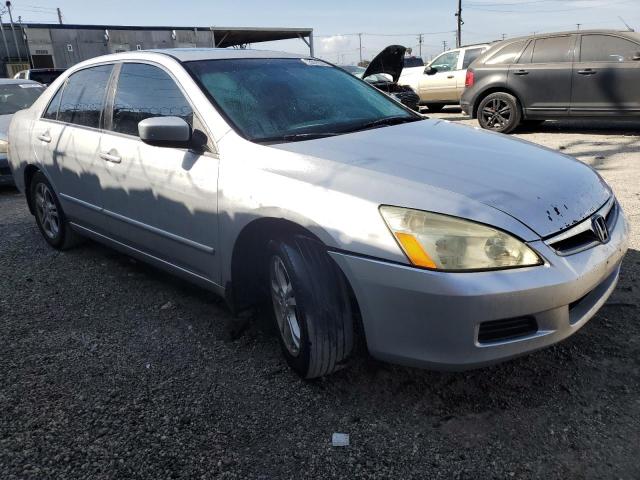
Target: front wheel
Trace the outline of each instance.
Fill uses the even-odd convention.
[[[520,105],[514,96],[504,92],[498,92],[489,95],[482,100],[478,107],[478,120],[482,128],[502,133],[510,133],[519,125],[522,117]]]
[[[274,316],[284,357],[291,368],[303,378],[313,378],[330,374],[345,364],[353,348],[353,321],[349,298],[344,278],[322,244],[310,238],[302,236],[294,236],[288,239],[273,241],[269,245],[268,276]]]

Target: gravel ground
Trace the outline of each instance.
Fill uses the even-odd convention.
[[[569,153],[596,167],[614,188],[633,226],[632,247],[623,265],[621,281],[610,301],[584,329],[560,345],[502,365],[464,373],[440,373],[397,367],[360,357],[350,369],[314,382],[301,381],[287,369],[280,357],[275,333],[265,315],[258,315],[239,339],[230,334],[231,318],[223,303],[211,295],[92,242],[64,254],[53,251],[42,241],[22,196],[8,188],[0,192],[0,479],[149,478],[252,478],[256,479],[303,478],[640,478],[640,180],[640,141],[638,123],[607,126],[567,122],[544,125],[539,131],[517,135]],[[351,445],[345,449],[330,446],[332,432],[350,433]],[[437,116],[463,122],[455,110]]]

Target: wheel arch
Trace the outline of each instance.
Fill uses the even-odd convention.
[[[514,90],[510,88],[505,85],[495,86],[486,89],[477,95],[474,101],[472,110],[471,114],[471,118],[477,118],[477,112],[479,105],[484,98],[491,94],[496,93],[506,93],[511,95],[515,97],[522,111],[523,117],[524,119],[524,107],[522,102],[518,94]]]
[[[267,270],[261,267],[267,265],[267,260],[269,241],[287,236],[300,235],[310,238],[318,242],[326,248],[330,248],[326,242],[309,229],[293,221],[287,219],[274,217],[263,217],[251,221],[241,229],[234,242],[230,259],[229,280],[225,286],[226,300],[233,312],[238,313],[256,306],[265,299],[266,292],[264,278]],[[360,313],[354,291],[347,277],[336,262],[336,266],[342,275],[350,295],[354,312]]]
[[[24,169],[24,191],[26,198],[28,207],[31,214],[35,214],[34,208],[30,193],[31,187],[31,182],[34,176],[38,172],[43,172],[40,168],[32,164],[28,164]]]

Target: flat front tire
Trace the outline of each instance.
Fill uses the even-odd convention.
[[[34,211],[37,225],[44,239],[54,248],[61,250],[70,248],[79,242],[81,238],[70,226],[54,190],[47,178],[40,172],[36,172],[33,177],[30,184],[30,198]]]
[[[275,321],[283,354],[289,366],[300,376],[308,379],[327,375],[339,369],[346,363],[353,348],[353,320],[348,291],[342,274],[321,243],[305,236],[294,236],[270,242],[268,260],[268,283]]]
[[[482,100],[479,105],[477,115],[479,123],[482,128],[501,133],[510,133],[520,124],[522,116],[521,109],[518,101],[513,95],[503,92],[497,92],[489,95]]]

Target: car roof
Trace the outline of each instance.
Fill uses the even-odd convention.
[[[16,79],[0,78],[0,85],[17,84],[30,84],[43,85],[39,83],[40,82],[24,79]]]
[[[553,36],[558,36],[576,34],[613,34],[632,37],[640,41],[640,33],[626,30],[596,29],[592,29],[590,30],[578,30],[555,32],[548,32],[509,38],[499,42],[499,44],[533,38],[541,38]]]
[[[308,58],[308,55],[293,54],[289,53],[273,51],[249,49],[208,48],[177,48],[173,49],[161,49],[147,50],[144,52],[162,54],[170,56],[182,62],[205,60],[224,59],[240,59],[244,58],[249,59],[261,58],[265,59],[272,58]],[[124,57],[129,52],[123,52]]]

